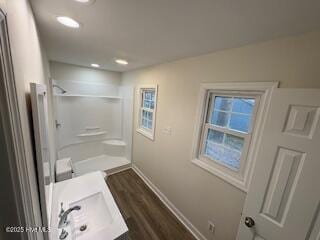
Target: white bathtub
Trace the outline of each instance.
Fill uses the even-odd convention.
[[[130,165],[130,161],[126,158],[125,154],[127,146],[125,142],[119,139],[109,139],[107,140],[103,140],[88,142],[84,142],[73,144],[71,144],[60,149],[58,153],[59,158],[71,158],[72,163],[76,177],[90,172],[97,171],[104,171],[111,172],[115,169],[126,167]]]

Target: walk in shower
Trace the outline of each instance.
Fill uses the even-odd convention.
[[[57,88],[55,92],[57,140],[58,159],[71,159],[72,167],[75,175],[77,176],[94,171],[100,171],[113,172],[126,167],[130,166],[131,160],[132,127],[133,99],[133,89],[131,88],[108,84],[76,81],[54,81],[55,84],[64,90]]]

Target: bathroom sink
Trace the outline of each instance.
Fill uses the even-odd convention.
[[[73,211],[71,215],[71,219],[73,239],[88,239],[92,237],[92,235],[96,233],[105,228],[110,227],[113,221],[111,214],[106,204],[106,202],[101,192],[94,194],[78,201],[74,202],[68,206],[73,207],[78,205],[82,208],[78,211]]]
[[[51,230],[52,228],[50,239],[56,240],[60,238],[63,231],[68,232],[63,240],[115,240],[126,239],[128,229],[124,220],[105,181],[103,173],[99,172],[94,172],[64,181],[55,184],[53,191],[53,211]],[[80,206],[80,210],[74,209],[68,216],[68,225],[62,228],[58,226],[61,219],[59,216],[62,202],[65,210],[74,208],[76,206]]]

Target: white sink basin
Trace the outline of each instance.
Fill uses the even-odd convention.
[[[72,203],[68,206],[73,207],[77,205],[82,208],[78,211],[74,211],[71,213],[72,219],[71,219],[73,238],[78,240],[83,239],[89,237],[104,228],[109,228],[113,220],[110,212],[106,204],[106,202],[101,192],[98,193],[94,194],[78,201]],[[87,228],[83,231],[81,231],[80,228],[85,226]]]
[[[77,205],[81,207],[81,209],[72,211],[68,217],[69,224],[64,229],[68,234],[65,240],[105,240],[124,239],[128,229],[108,187],[101,172],[94,172],[85,175],[55,184],[53,191],[53,202],[51,228],[52,229],[50,239],[55,240],[59,239],[62,229],[58,229],[60,207],[60,203],[63,203],[65,210],[66,210]]]

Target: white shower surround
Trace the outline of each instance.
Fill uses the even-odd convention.
[[[58,158],[70,157],[72,161],[76,175],[80,175],[89,172],[97,170],[108,170],[131,164],[131,158],[132,126],[133,102],[133,89],[130,87],[123,87],[118,85],[78,81],[72,80],[70,81],[54,81],[60,86],[67,90],[66,94],[61,95],[56,91],[56,99],[57,119],[60,126],[57,130],[57,134]],[[114,140],[108,142],[107,140]]]

